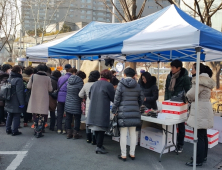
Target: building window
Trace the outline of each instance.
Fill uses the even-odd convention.
[[[96,19],[94,16],[93,18],[94,22]]]
[[[91,19],[91,16],[87,16],[86,19]]]
[[[86,0],[87,3],[91,3],[91,0]]]
[[[88,8],[91,8],[91,5],[88,5]]]
[[[85,16],[81,16],[81,19],[85,19]]]
[[[81,0],[81,2],[85,2],[85,0]]]
[[[71,9],[69,10],[72,12],[75,10]]]
[[[87,14],[92,14],[92,11],[87,11]]]
[[[70,15],[70,17],[73,17],[73,15]]]

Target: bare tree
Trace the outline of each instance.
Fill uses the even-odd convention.
[[[2,46],[0,47],[0,51],[4,48],[7,50],[11,58],[12,56],[14,47],[13,43],[15,39],[17,30],[17,26],[20,24],[17,19],[17,15],[15,5],[15,1],[17,0],[1,0],[0,3],[1,14],[0,19],[0,37],[4,37],[0,40],[4,41],[2,42]]]
[[[192,17],[193,16],[201,22],[211,27],[212,27],[212,17],[220,10],[222,10],[222,3],[221,1],[218,5],[217,1],[213,0],[202,0],[204,1],[198,0],[194,0],[194,3],[190,4],[189,4],[184,0],[182,0],[182,1],[186,7],[187,6],[190,11],[187,13],[193,13]],[[222,62],[210,62],[209,66],[210,65],[214,73],[214,78],[216,82],[216,88],[219,89],[220,87],[220,74],[222,66]],[[172,4],[174,4],[179,7],[178,3],[177,3],[173,0],[167,0]]]

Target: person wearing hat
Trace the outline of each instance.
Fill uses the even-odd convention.
[[[57,109],[57,133],[59,134],[64,133],[64,134],[66,133],[65,128],[63,130],[62,126],[62,122],[64,113],[66,97],[67,93],[67,86],[69,77],[72,75],[72,66],[70,64],[66,64],[65,66],[66,74],[63,76],[59,78],[58,82],[58,86],[59,92],[58,90],[58,95],[57,102],[58,100]]]

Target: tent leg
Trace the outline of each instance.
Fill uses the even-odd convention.
[[[72,67],[74,67],[74,60],[72,58]]]
[[[159,90],[160,79],[159,75],[160,67],[160,62],[158,60],[158,88]]]
[[[99,72],[101,72],[101,60],[99,60]]]
[[[81,56],[79,56],[77,62],[77,69],[79,72],[80,68],[80,62]]]
[[[195,120],[194,133],[194,146],[193,161],[193,170],[196,170],[196,164],[197,148],[197,140],[198,142],[197,133],[197,116],[199,109],[198,101],[199,87],[199,78],[200,62],[200,57],[201,47],[197,47],[196,50],[197,54],[196,69],[196,79],[195,94],[195,117],[194,115]]]

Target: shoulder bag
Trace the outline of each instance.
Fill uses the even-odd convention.
[[[58,97],[58,93],[61,88],[68,80],[68,78],[66,81],[62,83],[62,84],[58,89],[51,93],[49,93],[52,98],[57,99]]]

